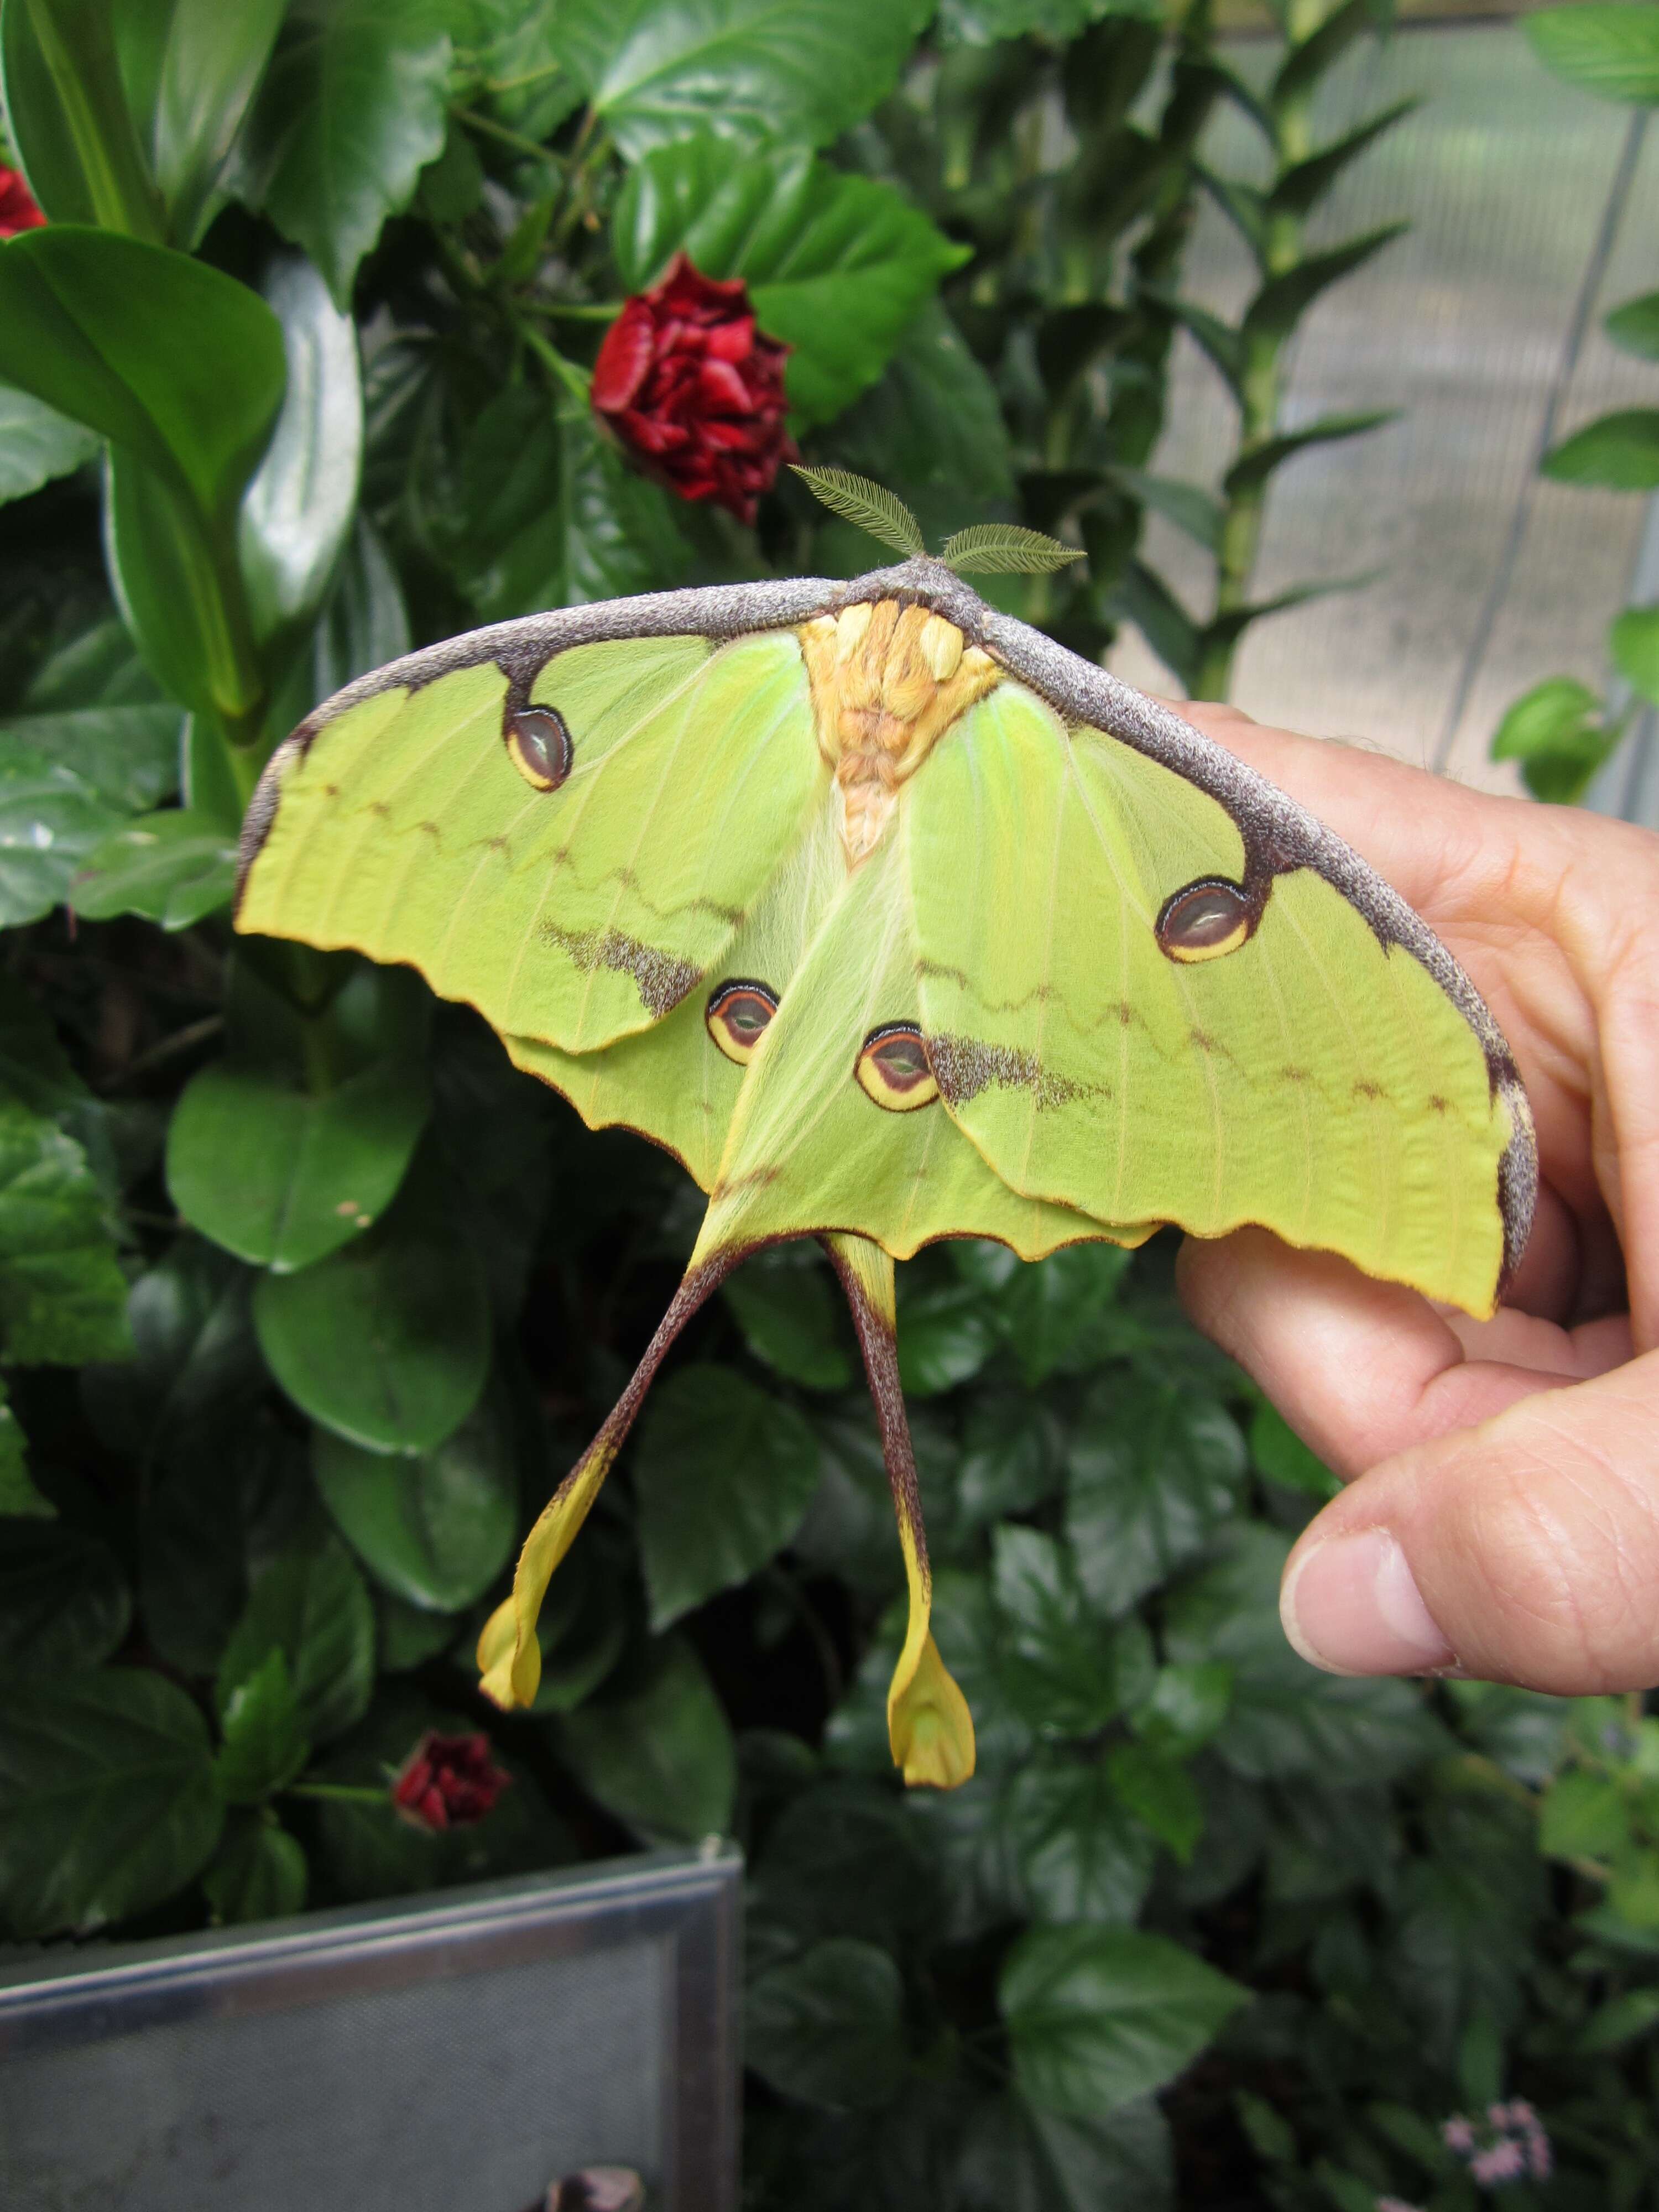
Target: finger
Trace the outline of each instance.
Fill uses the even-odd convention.
[[[1506,1356],[1471,1360],[1452,1324],[1414,1291],[1372,1280],[1332,1255],[1294,1250],[1261,1230],[1248,1228],[1212,1243],[1190,1238],[1182,1247],[1176,1279],[1189,1316],[1254,1376],[1292,1426],[1333,1470],[1348,1480],[1407,1446],[1491,1417],[1521,1398],[1577,1376],[1580,1367],[1566,1332],[1522,1315],[1512,1318],[1530,1326],[1523,1362]]]
[[[1333,1672],[1366,1675],[1450,1670],[1568,1696],[1649,1687],[1659,1678],[1659,1352],[1582,1384],[1534,1394],[1480,1425],[1409,1448],[1354,1482],[1309,1525],[1288,1559],[1280,1603],[1287,1636],[1306,1659]]]

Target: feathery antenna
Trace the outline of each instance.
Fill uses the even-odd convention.
[[[926,549],[920,526],[908,507],[888,490],[868,479],[841,469],[791,465],[793,471],[826,507],[908,557],[923,555]]]
[[[793,471],[824,506],[910,558],[925,555],[925,544],[917,520],[905,504],[879,484],[844,469],[791,465]],[[970,526],[954,534],[941,550],[940,562],[959,573],[1049,574],[1085,556],[1080,550],[1036,532],[1012,524],[992,523]]]

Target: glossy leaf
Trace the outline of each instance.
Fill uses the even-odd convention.
[[[122,76],[118,41],[112,34],[110,0],[9,0],[0,15],[0,66],[3,77],[8,131],[39,204],[54,224],[88,224],[159,243],[164,233],[163,212]]]
[[[315,267],[301,256],[281,256],[272,263],[262,289],[281,326],[287,363],[286,394],[267,451],[242,500],[238,525],[239,562],[256,635],[263,643],[291,632],[310,619],[322,602],[356,508],[363,434],[363,411],[356,330],[349,318],[337,308]]]
[[[965,2212],[1172,2212],[1176,2202],[1174,2166],[1168,2122],[1152,2099],[1138,2100],[1086,2119],[1065,2118],[1036,2108],[1013,2091],[999,2097],[975,2100],[963,2150],[960,2181]]]
[[[483,1595],[514,1550],[519,1513],[518,1471],[503,1409],[489,1395],[454,1433],[425,1453],[409,1455],[368,1451],[320,1428],[313,1432],[312,1466],[318,1489],[339,1528],[377,1582],[408,1604],[441,1612],[454,1612]]]
[[[87,919],[100,920],[123,914],[140,914],[170,931],[184,928],[229,904],[234,886],[235,843],[216,823],[185,809],[171,809],[142,817],[109,834],[93,848],[70,881],[68,902]]]
[[[795,348],[786,374],[791,405],[808,423],[833,417],[880,374],[901,336],[946,273],[967,256],[889,185],[832,168],[800,149],[754,155],[711,135],[681,141],[650,154],[632,171],[618,202],[614,225],[617,258],[628,289],[642,290],[679,250],[712,277],[742,276],[749,285],[759,328]]]
[[[35,1486],[28,1471],[26,1440],[20,1425],[7,1400],[3,1380],[0,1378],[0,1519],[52,1519],[57,1510]]]
[[[256,1806],[300,1773],[308,1756],[309,1744],[284,1649],[274,1645],[258,1666],[232,1689],[220,1713],[222,1741],[216,1761],[216,1776],[228,1803]]]
[[[837,459],[878,482],[899,487],[914,504],[928,490],[934,495],[924,501],[936,538],[983,515],[988,503],[1012,499],[1014,486],[1009,439],[996,387],[938,297],[929,300],[900,334],[881,379],[836,421],[833,446]]]
[[[1500,722],[1490,748],[1493,760],[1517,759],[1528,789],[1537,797],[1556,803],[1574,804],[1582,795],[1616,742],[1616,732],[1606,723],[1604,702],[1576,678],[1559,678],[1546,679],[1512,703]]]
[[[402,655],[410,648],[411,637],[401,587],[383,544],[367,517],[359,511],[337,570],[334,584],[317,623],[313,639],[312,688],[319,699],[326,698],[353,678]]]
[[[1522,27],[1536,54],[1547,69],[1567,82],[1601,97],[1648,105],[1659,103],[1659,23],[1648,6],[1625,0],[1623,3],[1553,8],[1528,15]]]
[[[300,0],[290,10],[246,127],[242,154],[245,192],[285,237],[310,254],[343,311],[349,306],[356,268],[377,240],[386,217],[408,204],[422,167],[442,151],[446,130],[444,97],[451,52],[444,9],[434,0]]]
[[[1094,1604],[1120,1613],[1199,1548],[1231,1510],[1245,1471],[1244,1443],[1229,1413],[1217,1402],[1121,1376],[1101,1382],[1088,1400],[1073,1450],[1066,1521],[1082,1587]]]
[[[1070,1762],[1027,1765],[1016,1774],[1007,1790],[1003,1812],[1009,1843],[1031,1913],[1038,1921],[1128,1923],[1135,1919],[1151,1882],[1155,1853],[1153,1837],[1121,1803],[1102,1763]]]
[[[775,1247],[750,1259],[723,1286],[723,1298],[735,1315],[750,1352],[787,1379],[817,1389],[842,1389],[854,1379],[854,1358],[845,1339],[844,1310],[835,1281],[816,1249],[803,1241]]]
[[[0,259],[0,374],[182,483],[207,517],[226,515],[264,449],[282,397],[285,380],[280,331],[269,309],[248,289],[199,260],[110,234],[54,224],[14,240]]]
[[[177,708],[162,701],[78,706],[58,711],[27,714],[0,722],[0,745],[60,764],[82,781],[106,810],[136,811],[157,805],[176,789],[182,718]]]
[[[151,168],[166,208],[169,238],[186,249],[197,242],[212,210],[216,186],[270,53],[285,9],[285,0],[241,0],[228,8],[217,0],[142,0],[123,22],[123,60],[142,115],[148,115],[147,148]]]
[[[19,1364],[61,1363],[122,1358],[130,1347],[126,1316],[127,1285],[118,1264],[105,1199],[81,1146],[53,1125],[11,1101],[0,1099],[0,1357]]]
[[[1659,487],[1659,409],[1632,409],[1605,415],[1569,436],[1552,450],[1541,465],[1541,473],[1555,481],[1623,490],[1648,490]]]
[[[897,1340],[901,1376],[907,1393],[921,1398],[946,1390],[977,1374],[994,1348],[996,1334],[993,1318],[970,1285],[945,1281],[910,1288],[908,1274],[899,1278]]]
[[[184,1219],[240,1257],[282,1275],[305,1267],[370,1231],[394,1199],[428,1117],[430,1096],[424,1068],[418,1061],[386,1059],[313,1096],[276,1071],[230,1061],[214,1064],[196,1074],[179,1101],[167,1132],[167,1176],[170,1193]]]
[[[294,1274],[265,1276],[254,1294],[254,1317],[261,1349],[277,1381],[303,1412],[349,1441],[380,1451],[424,1451],[452,1434],[478,1401],[489,1365],[490,1322],[482,1268],[471,1243],[444,1212],[440,1194],[424,1186],[405,1189],[392,1212],[362,1238]]]
[[[213,1852],[223,1818],[205,1725],[196,1705],[182,1690],[151,1669],[122,1668],[81,1675],[58,1685],[18,1684],[0,1705],[0,1911],[20,1940],[94,1930],[168,1898],[194,1877]]]
[[[607,4],[609,0],[563,0],[550,32],[561,60],[588,93],[596,112],[625,155],[633,158],[701,125],[747,140],[791,139],[825,145],[872,110],[890,91],[904,58],[932,10],[932,0],[674,0],[665,8]]]
[[[681,1637],[669,1637],[655,1646],[639,1672],[565,1717],[557,1725],[560,1751],[593,1797],[647,1840],[689,1842],[726,1831],[731,1822],[737,1767],[729,1722],[692,1647]]]
[[[790,1540],[815,1493],[819,1476],[818,1452],[812,1431],[798,1411],[726,1368],[697,1364],[680,1370],[654,1393],[642,1421],[635,1470],[642,1559],[653,1630],[665,1627],[706,1599],[753,1573]]]
[[[239,720],[257,708],[264,695],[264,677],[256,656],[251,622],[234,564],[229,527],[211,528],[185,488],[129,451],[111,447],[106,458],[105,540],[110,575],[122,617],[149,671],[167,694],[206,720],[201,734],[216,737],[220,719]]]
[[[1031,1929],[1016,1942],[1002,1969],[998,1992],[1012,2052],[1016,2083],[1030,2104],[1045,2112],[1087,2120],[1162,2087],[1189,2064],[1250,1993],[1165,1938],[1127,1929],[1068,1927]]]
[[[56,1520],[34,1518],[8,1528],[0,1552],[0,1669],[16,1675],[58,1679],[97,1666],[118,1649],[126,1632],[132,1608],[126,1578],[114,1554],[97,1536]]]
[[[839,2110],[877,2110],[891,2103],[903,2085],[907,2057],[902,2022],[902,1990],[897,1969],[888,1952],[871,1943],[840,1937],[817,1944],[797,1959],[761,1974],[749,1988],[744,2015],[748,2064],[773,2088],[786,2096]]]
[[[1164,1843],[1183,1864],[1189,1861],[1203,1829],[1203,1802],[1187,1770],[1170,1750],[1137,1741],[1115,1745],[1107,1758],[1107,1774],[1117,1802],[1151,1832]]]
[[[27,392],[0,385],[0,503],[25,496],[50,481],[78,468],[94,457],[99,447],[95,434]]]
[[[292,1833],[266,1820],[244,1813],[228,1820],[219,1848],[203,1875],[203,1886],[214,1925],[236,1925],[283,1917],[301,1911],[306,1902],[309,1873],[304,1850]]]
[[[1069,1546],[1038,1529],[1005,1523],[994,1534],[993,1588],[1005,1630],[1006,1676],[1013,1701],[1042,1735],[1065,1737],[1086,1736],[1106,1724],[1123,1703],[1112,1629],[1084,1593]]]
[[[36,919],[64,899],[77,868],[118,825],[123,817],[88,781],[64,761],[31,745],[20,734],[0,752],[0,926],[15,927]]]
[[[313,1742],[327,1741],[359,1721],[368,1705],[374,1679],[374,1615],[368,1592],[343,1545],[331,1534],[280,1554],[253,1582],[247,1605],[223,1653],[217,1674],[218,1702],[227,1723],[239,1692],[262,1676],[246,1711],[249,1732],[291,1744],[296,1730]],[[281,1654],[292,1699],[293,1726],[285,1722],[283,1698],[270,1663],[273,1653]]]

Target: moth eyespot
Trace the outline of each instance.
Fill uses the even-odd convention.
[[[1241,947],[1253,932],[1261,913],[1238,886],[1224,879],[1201,879],[1173,893],[1160,910],[1155,930],[1161,950],[1171,959],[1186,964],[1222,957]]]
[[[855,1079],[868,1097],[879,1106],[894,1111],[908,1111],[930,1104],[939,1097],[939,1088],[921,1032],[913,1023],[890,1023],[874,1030],[865,1040],[855,1064]]]
[[[706,1027],[717,1047],[726,1057],[740,1066],[747,1065],[778,1007],[777,995],[766,986],[757,981],[732,980],[723,983],[709,996],[705,1012]]]
[[[553,708],[532,707],[518,710],[508,717],[505,733],[507,753],[517,770],[533,788],[543,793],[557,789],[568,776],[574,762],[574,749],[568,729],[562,716]]]

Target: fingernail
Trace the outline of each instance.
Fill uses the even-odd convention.
[[[1455,1655],[1427,1610],[1401,1546],[1387,1529],[1370,1529],[1318,1542],[1300,1559],[1281,1589],[1280,1613],[1285,1635],[1295,1650],[1310,1662],[1334,1674],[1362,1676],[1437,1673],[1455,1664]]]

